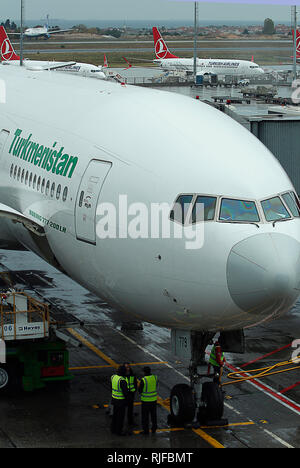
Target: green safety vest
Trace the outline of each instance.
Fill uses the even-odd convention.
[[[130,375],[129,377],[125,377],[125,379],[126,379],[129,392],[135,392],[136,388],[135,387],[135,380],[134,376]]]
[[[155,375],[150,375],[142,378],[143,384],[144,382],[143,389],[143,390],[141,394],[141,401],[144,402],[152,402],[157,401],[157,376]]]
[[[219,363],[217,362],[216,355],[216,350],[214,345],[211,351],[209,362],[212,365],[218,367],[220,367]],[[224,353],[222,351],[221,358],[223,362],[224,357]]]
[[[111,377],[112,389],[112,398],[116,399],[121,400],[125,399],[125,397],[122,390],[120,386],[121,381],[123,380],[127,381],[126,380],[125,378],[118,375],[114,375]]]

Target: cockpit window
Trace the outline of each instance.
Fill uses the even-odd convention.
[[[282,197],[288,208],[294,217],[299,217],[300,215],[300,211],[298,205],[297,200],[294,193],[293,192],[289,192],[282,195]]]
[[[273,197],[273,198],[266,200],[262,201],[261,204],[267,221],[274,221],[291,218],[280,197]]]
[[[223,198],[221,204],[220,215],[219,219],[222,221],[235,222],[259,222],[260,220],[256,205],[254,201],[250,201],[231,199]]]
[[[177,199],[173,208],[170,214],[170,218],[171,220],[176,221],[184,225],[186,222],[188,213],[191,203],[193,199],[193,195],[180,195]]]
[[[193,224],[200,221],[203,221],[214,220],[217,199],[216,197],[202,196],[198,196],[195,202],[192,213],[192,222]]]

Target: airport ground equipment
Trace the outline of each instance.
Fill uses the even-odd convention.
[[[259,86],[255,87],[245,87],[239,91],[243,94],[244,97],[262,98],[266,99],[267,98],[273,98],[277,93],[277,88],[273,87],[274,86],[269,87],[265,86]]]
[[[4,393],[9,394],[21,389],[25,391],[31,391],[45,387],[48,382],[68,381],[73,377],[69,372],[69,353],[66,347],[67,340],[59,329],[63,327],[63,322],[58,322],[50,315],[49,306],[23,292],[10,291],[0,294],[0,338],[5,344],[5,354],[0,363],[0,394]]]
[[[218,76],[214,74],[197,74],[196,77],[195,86],[209,86],[214,87],[218,86]]]

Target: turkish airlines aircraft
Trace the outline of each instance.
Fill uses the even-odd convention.
[[[69,75],[8,66],[1,69],[0,156],[1,163],[0,180],[0,249],[28,249],[118,309],[131,314],[134,319],[149,322],[191,335],[191,354],[193,358],[191,369],[191,384],[193,388],[198,364],[195,355],[206,348],[207,339],[219,331],[239,330],[277,317],[287,312],[295,303],[300,292],[300,233],[299,202],[291,181],[277,160],[259,140],[232,119],[210,106],[182,95],[103,81],[90,80]],[[176,417],[193,418],[190,402],[194,395],[190,386],[181,384],[172,389],[171,412]],[[182,236],[165,235],[159,228],[157,218],[172,232],[178,229]],[[195,249],[189,244],[199,232],[205,241]],[[202,220],[196,215],[202,211]]]
[[[102,79],[106,79],[106,75],[102,72],[102,67],[98,67],[94,65],[90,64],[75,62],[58,62],[40,61],[24,59],[23,63],[26,68],[35,68],[50,69],[58,71],[66,72],[79,75],[84,76]],[[14,49],[7,35],[4,27],[0,25],[0,47],[2,63],[6,63],[13,65],[20,66],[20,57],[16,54]]]
[[[264,70],[258,65],[252,61],[229,59],[203,59],[197,58],[196,64],[197,68],[197,74],[200,75],[211,74],[241,76],[250,76],[263,74]],[[152,60],[163,68],[169,70],[178,70],[193,71],[194,67],[194,58],[180,58],[170,52],[166,44],[157,28],[153,26],[153,35],[156,59]]]

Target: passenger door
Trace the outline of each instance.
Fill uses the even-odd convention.
[[[2,155],[5,145],[10,134],[11,133],[7,130],[3,129],[0,132],[0,157],[1,159]]]
[[[112,165],[110,162],[102,161],[94,159],[95,160],[91,160],[82,178],[77,195],[75,213],[75,222],[76,236],[78,240],[96,245],[96,214],[99,196],[103,185]]]

